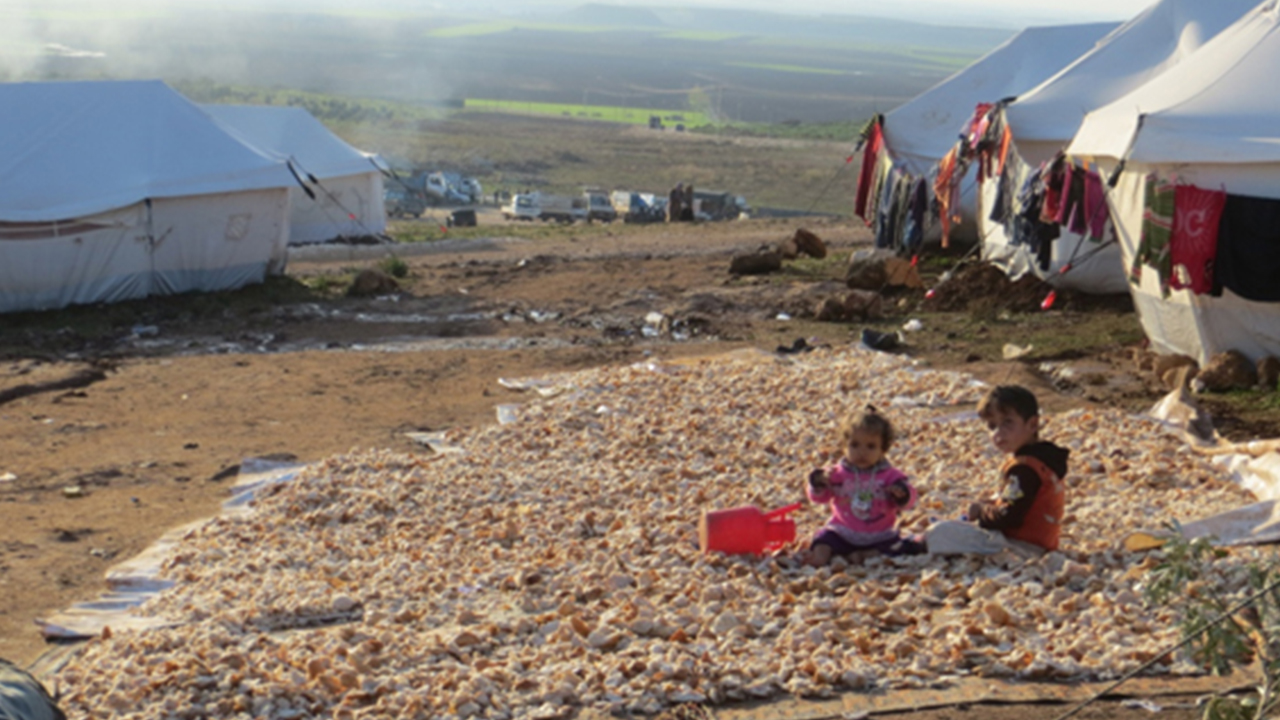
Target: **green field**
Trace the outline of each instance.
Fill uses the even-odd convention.
[[[648,125],[651,116],[660,116],[664,124],[683,124],[688,127],[708,125],[710,121],[704,113],[693,111],[680,111],[646,108],[510,101],[467,98],[462,105],[465,110],[476,112],[494,112],[506,114],[565,117],[615,123]]]
[[[730,66],[779,72],[809,74],[839,75],[856,74],[847,71],[805,66],[744,62],[727,63]]]

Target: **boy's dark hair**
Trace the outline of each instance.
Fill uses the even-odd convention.
[[[1038,415],[1038,402],[1034,394],[1024,387],[1016,385],[1001,385],[993,388],[985,395],[979,403],[977,409],[978,415],[985,420],[995,413],[1014,412],[1023,420],[1027,420]]]
[[[888,419],[884,416],[872,405],[867,405],[864,410],[854,414],[846,422],[842,430],[842,441],[847,445],[855,432],[862,431],[879,434],[881,439],[881,450],[887,452],[895,439],[892,426]]]

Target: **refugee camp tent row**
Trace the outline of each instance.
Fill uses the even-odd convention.
[[[205,104],[200,107],[243,141],[268,155],[290,163],[300,180],[290,187],[289,244],[294,245],[328,242],[341,237],[357,237],[382,234],[386,229],[386,217],[383,199],[383,169],[377,156],[356,149],[335,135],[305,109],[297,107]]]
[[[1047,80],[1008,103],[998,103],[972,130],[971,143],[987,150],[986,181],[981,184],[978,219],[983,257],[1016,278],[1031,272],[1054,285],[1094,293],[1121,293],[1128,289],[1124,269],[1095,169],[1059,154],[1068,146],[1087,113],[1110,103],[1183,62],[1202,45],[1253,8],[1257,0],[1160,0]]]
[[[886,113],[880,126],[868,129],[882,135],[882,139],[869,141],[870,156],[864,155],[869,183],[872,177],[882,187],[894,187],[899,177],[908,184],[913,180],[923,180],[931,190],[939,162],[956,146],[958,131],[973,113],[977,105],[1020,94],[1034,87],[1088,50],[1101,38],[1116,27],[1116,23],[1085,24],[1027,28],[974,62],[908,102]],[[949,228],[951,238],[967,241],[976,241],[976,177],[972,169],[964,175],[960,205],[950,210],[961,219],[957,226]],[[941,225],[933,220],[931,213],[928,225],[923,231],[923,241],[932,243],[941,240]],[[890,211],[886,208],[880,217],[873,206],[864,216],[880,230],[888,223]],[[882,236],[882,242],[892,245],[893,241]]]
[[[1280,2],[1267,0],[1201,47],[1191,58],[1086,117],[1067,152],[1095,161],[1116,184],[1106,191],[1135,305],[1146,334],[1158,352],[1187,354],[1203,364],[1216,353],[1236,349],[1255,361],[1267,355],[1280,356],[1280,94],[1273,92],[1280,63]]]
[[[160,294],[230,289],[262,281],[267,274],[283,270],[288,233],[289,187],[296,183],[283,162],[251,148],[225,131],[198,107],[159,81],[0,83],[0,312],[55,308],[77,303],[109,302]]]

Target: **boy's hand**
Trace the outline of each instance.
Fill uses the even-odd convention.
[[[967,513],[967,517],[972,521],[976,521],[981,515],[983,504],[979,502],[972,502],[969,506]]]
[[[825,490],[829,488],[829,480],[825,471],[821,469],[815,469],[810,474],[808,480],[809,486],[815,490]]]

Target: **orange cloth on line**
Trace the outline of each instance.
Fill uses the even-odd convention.
[[[952,219],[951,210],[953,192],[954,176],[959,145],[955,145],[947,152],[939,162],[937,174],[934,183],[934,193],[938,205],[942,247],[946,248],[949,244],[949,233]]]
[[[1002,127],[1002,132],[997,165],[993,176],[998,177],[1002,175],[1006,161],[1009,148],[1011,143],[1012,135],[1007,124]]]

